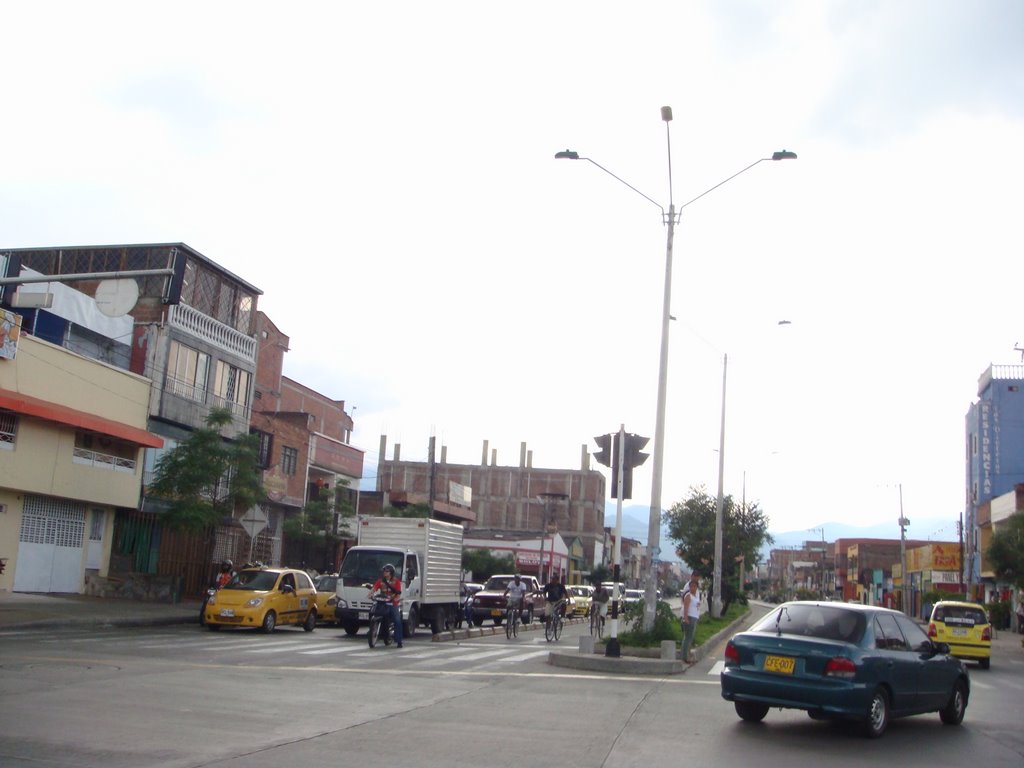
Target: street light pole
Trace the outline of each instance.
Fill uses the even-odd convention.
[[[664,457],[665,423],[669,339],[669,324],[671,317],[672,266],[674,234],[682,209],[762,162],[768,160],[797,159],[797,154],[786,150],[777,151],[769,158],[760,158],[676,209],[673,200],[670,132],[668,124],[673,120],[671,107],[661,107],[661,118],[666,123],[669,187],[669,207],[667,212],[663,206],[591,158],[580,156],[577,152],[567,149],[555,154],[556,159],[586,160],[658,207],[662,213],[663,222],[667,228],[665,279],[663,289],[663,305],[654,444],[652,452],[652,484],[648,534],[649,570],[646,581],[643,629],[651,630],[656,609],[656,590],[657,560],[660,554],[660,539],[662,480]],[[720,568],[721,551],[719,546],[716,550],[716,567]]]

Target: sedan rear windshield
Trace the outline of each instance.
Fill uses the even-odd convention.
[[[950,625],[971,626],[987,624],[988,620],[983,609],[968,606],[946,605],[937,605],[934,610],[932,618],[935,621],[940,621]]]
[[[755,632],[792,634],[855,643],[859,643],[863,636],[866,624],[863,613],[840,607],[817,604],[792,604],[780,606],[765,616],[750,629]]]

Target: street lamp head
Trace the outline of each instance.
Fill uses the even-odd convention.
[[[577,152],[567,149],[566,150],[555,153],[555,159],[567,159],[578,160],[579,156]]]
[[[775,161],[793,159],[797,159],[797,154],[793,152],[785,150],[774,152],[771,159]]]
[[[662,106],[661,109],[661,117],[663,121],[668,122],[672,121],[673,118],[672,109],[670,106]]]

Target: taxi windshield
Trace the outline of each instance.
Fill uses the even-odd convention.
[[[256,591],[269,591],[273,589],[279,575],[273,572],[252,570],[244,570],[237,573],[232,579],[223,589],[228,589]]]

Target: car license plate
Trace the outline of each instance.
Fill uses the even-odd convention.
[[[368,620],[369,618],[369,612],[359,612],[358,615],[358,619],[361,620]]]
[[[968,630],[964,628],[952,628],[952,635],[960,637],[967,636],[968,634]]]
[[[765,657],[764,666],[764,670],[777,673],[792,675],[795,668],[795,659],[791,657],[785,657],[769,655]]]
[[[498,609],[492,609],[491,612],[491,616],[494,617],[499,617],[503,615],[503,611],[502,611]]]
[[[220,616],[226,618],[234,618],[235,614],[233,609],[225,609],[220,610]]]

